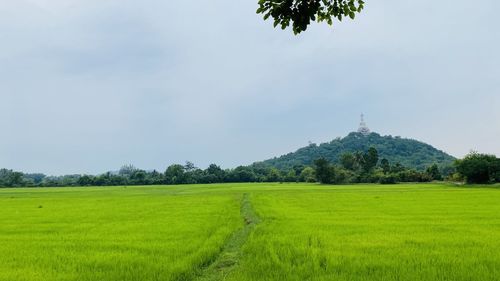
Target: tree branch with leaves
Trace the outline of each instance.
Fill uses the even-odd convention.
[[[347,17],[354,19],[357,13],[359,13],[363,10],[365,2],[362,0],[259,0],[258,5],[257,14],[264,14],[264,21],[271,17],[274,21],[274,27],[280,26],[284,30],[291,24],[294,35],[306,30],[312,21],[325,22],[332,26],[334,20],[342,21],[342,19]]]

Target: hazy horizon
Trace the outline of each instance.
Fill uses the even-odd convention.
[[[365,10],[353,21],[336,22],[333,28],[323,24],[313,24],[306,32],[295,37],[290,30],[273,29],[271,22],[256,14],[257,0],[238,2],[223,0],[197,2],[92,0],[20,0],[0,2],[0,126],[0,167],[27,172],[41,172],[51,175],[97,173],[118,169],[122,164],[132,164],[139,168],[164,170],[169,164],[190,161],[201,167],[216,163],[227,169],[291,152],[312,142],[323,143],[356,130],[362,112],[372,132],[420,140],[456,157],[461,157],[471,150],[500,155],[500,68],[500,38],[498,28],[500,20],[495,14],[500,2],[483,0],[477,1],[471,13],[470,1],[367,1]]]

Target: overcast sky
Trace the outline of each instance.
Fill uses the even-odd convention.
[[[264,22],[256,13],[257,0],[139,1],[119,0],[0,0],[0,166],[27,172],[43,172],[48,174],[97,173],[117,169],[128,162],[140,168],[164,170],[169,164],[191,161],[203,168],[213,162],[228,168],[281,155],[313,142],[326,142],[357,129],[360,113],[364,112],[369,127],[376,132],[421,140],[458,157],[474,150],[500,155],[500,2],[495,0],[462,1],[404,0],[367,1],[366,9],[354,22],[347,21],[332,27],[315,24],[305,33],[295,36],[288,30],[273,29],[271,21]]]

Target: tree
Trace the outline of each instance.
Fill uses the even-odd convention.
[[[499,159],[495,157],[497,156],[485,154],[480,154],[476,152],[471,152],[461,160],[457,160],[455,163],[458,174],[459,173],[466,178],[467,183],[477,183],[481,184],[493,182],[497,180],[497,177],[500,172],[500,168]]]
[[[185,165],[184,166],[185,171],[188,172],[198,169],[197,168],[192,162],[189,161],[186,161]]]
[[[335,177],[335,173],[334,169],[330,163],[329,161],[324,158],[321,158],[314,161],[315,167],[315,171],[316,177],[318,181],[324,184],[328,184],[333,182]]]
[[[340,162],[343,167],[348,170],[352,170],[351,171],[355,170],[356,163],[356,159],[354,155],[352,153],[348,152],[343,154],[342,154],[340,158]]]
[[[265,181],[268,182],[278,182],[282,181],[282,176],[279,170],[273,167],[269,170],[267,176],[266,174]]]
[[[256,176],[254,172],[250,167],[242,166],[238,166],[238,167],[232,170],[229,175],[229,180],[235,182],[255,182],[256,180]]]
[[[364,162],[363,164],[363,168],[365,172],[369,172],[377,165],[378,161],[378,152],[374,147],[370,147],[368,151],[363,155]]]
[[[441,174],[437,165],[438,164],[434,164],[430,166],[426,169],[426,174],[433,180],[442,180],[443,178]]]
[[[23,173],[5,169],[1,169],[0,172],[0,186],[12,187],[16,187],[23,186],[25,182],[23,177]]]
[[[146,179],[147,175],[145,171],[137,169],[137,170],[134,171],[132,175],[130,175],[130,183],[133,184],[138,185],[143,184],[147,184]]]
[[[381,165],[380,165],[384,173],[385,174],[389,173],[391,168],[390,167],[389,161],[387,159],[383,158],[381,161]]]
[[[87,175],[84,175],[80,177],[77,182],[79,186],[89,186],[93,184],[93,180],[91,176]]]
[[[354,170],[359,170],[364,169],[365,165],[365,160],[364,153],[360,152],[362,151],[358,151],[353,154],[353,155],[355,159],[355,163]]]
[[[211,164],[205,171],[205,174],[208,175],[207,179],[207,183],[210,183],[223,182],[223,181],[225,177],[225,171],[215,164]]]
[[[167,184],[179,184],[186,183],[185,168],[183,165],[177,164],[173,164],[168,167],[165,172],[165,180]]]
[[[297,175],[295,170],[291,169],[291,171],[290,169],[286,175],[285,174],[284,181],[287,182],[296,182],[297,180]]]
[[[392,173],[396,173],[404,171],[406,168],[402,165],[399,163],[394,164],[396,165],[391,166],[390,170],[391,170]]]
[[[164,182],[164,178],[163,174],[155,170],[154,170],[151,172],[146,174],[147,177],[146,182],[147,183],[156,185],[165,183]]]
[[[134,166],[130,164],[126,165],[124,165],[120,168],[119,173],[119,175],[125,176],[129,177],[133,175],[138,169]]]
[[[311,21],[316,21],[320,22],[324,21],[331,26],[334,20],[342,21],[342,19],[347,17],[354,19],[356,14],[362,11],[364,4],[364,0],[258,0],[259,7],[256,12],[263,15],[265,21],[271,16],[274,21],[274,27],[279,26],[283,29],[287,28],[291,23],[294,35],[306,30]]]
[[[396,184],[396,176],[393,174],[384,174],[381,178],[380,176],[379,183],[382,184]]]
[[[24,178],[30,181],[35,185],[37,185],[41,184],[43,180],[46,176],[45,174],[39,173],[33,173],[31,174],[24,174]]]
[[[497,158],[496,161],[493,162],[491,166],[491,170],[493,179],[495,182],[500,182],[500,158]]]
[[[316,182],[315,173],[314,169],[311,167],[305,167],[301,172],[299,178],[300,181],[305,182]]]

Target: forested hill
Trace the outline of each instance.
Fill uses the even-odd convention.
[[[328,143],[323,143],[319,145],[313,144],[299,149],[295,152],[291,153],[275,158],[263,161],[262,163],[283,170],[287,170],[297,165],[312,165],[313,161],[319,158],[323,157],[337,164],[341,155],[347,152],[365,151],[371,147],[375,147],[378,151],[380,159],[386,158],[392,164],[399,163],[406,167],[422,170],[435,163],[441,166],[449,166],[456,158],[425,143],[415,140],[389,136],[382,136],[376,133],[365,135],[354,132],[343,138],[338,138]]]

